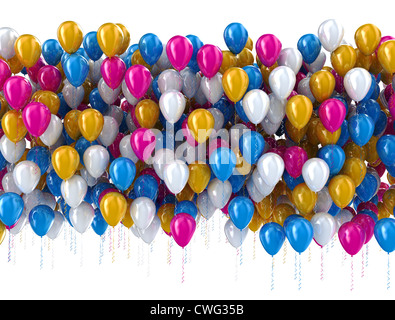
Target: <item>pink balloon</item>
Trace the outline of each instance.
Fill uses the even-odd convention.
[[[126,65],[122,59],[118,57],[114,56],[115,57],[108,57],[102,62],[100,70],[104,81],[111,89],[115,89],[119,87],[124,77],[126,70]]]
[[[37,76],[37,80],[42,90],[45,90],[55,92],[58,90],[62,82],[62,75],[60,71],[54,66],[50,65],[46,65],[41,68],[38,72]]]
[[[120,157],[121,153],[120,152],[120,148],[119,146],[120,142],[125,135],[124,133],[120,132],[119,132],[116,137],[114,141],[108,148],[111,154],[114,158],[116,158]]]
[[[351,221],[345,223],[339,228],[338,233],[338,237],[341,244],[344,249],[348,254],[352,256],[358,253],[361,249],[365,242],[366,236],[365,230],[361,225]]]
[[[45,61],[44,59],[40,57],[34,66],[30,67],[31,68],[26,68],[27,73],[30,79],[35,83],[37,83],[37,76],[40,69],[46,65]]]
[[[220,68],[222,63],[223,57],[222,51],[217,46],[209,44],[205,44],[198,50],[197,57],[197,62],[200,69],[204,76],[210,79],[217,74]]]
[[[155,149],[156,137],[152,130],[145,128],[139,128],[132,133],[131,138],[131,147],[135,154],[140,160],[145,161],[150,157],[154,149]]]
[[[364,229],[366,237],[365,238],[364,244],[368,243],[371,239],[374,233],[375,222],[372,217],[366,214],[358,214],[354,217],[353,217],[351,221],[357,224],[358,224]]]
[[[280,53],[282,48],[282,45],[279,39],[275,35],[271,34],[264,34],[257,40],[256,45],[256,51],[259,59],[265,67],[270,67],[274,65],[278,59]]]
[[[306,151],[302,148],[298,146],[294,146],[287,148],[286,151],[285,150],[283,157],[285,168],[291,177],[295,178],[299,177],[302,173],[302,168],[304,164],[308,159],[308,156]]]
[[[369,201],[367,202],[362,202],[357,206],[357,210],[358,214],[361,210],[368,210],[373,211],[377,216],[378,214],[378,209],[376,205],[373,202]]]
[[[143,97],[147,91],[152,81],[152,77],[150,72],[145,66],[141,65],[133,65],[126,71],[125,76],[125,80],[127,87],[132,95],[137,99],[139,99]]]
[[[197,146],[198,144],[199,143],[195,140],[190,131],[187,124],[188,118],[186,118],[182,123],[182,129],[181,129],[184,136],[185,137],[187,142],[192,146]]]
[[[10,76],[5,82],[3,88],[4,96],[8,103],[12,108],[16,110],[20,110],[24,108],[29,101],[32,94],[32,87],[29,81],[25,77],[21,76]]]
[[[186,213],[179,213],[172,218],[170,225],[171,234],[178,245],[183,248],[189,243],[195,231],[196,227],[196,222],[194,218],[190,215]]]
[[[29,133],[33,136],[37,137],[43,134],[47,128],[50,122],[51,118],[51,112],[45,104],[38,102],[30,102],[24,109],[22,113],[22,118],[26,128]]]
[[[188,64],[192,56],[193,52],[193,46],[190,40],[183,36],[178,35],[171,38],[168,42],[166,46],[166,50],[167,56],[170,62],[175,69],[179,71],[183,70]]]
[[[319,110],[319,117],[324,127],[329,131],[333,133],[338,130],[341,126],[346,116],[346,108],[344,104],[340,100],[336,99],[327,99],[320,105]]]
[[[376,55],[377,54],[378,50],[382,43],[390,40],[394,40],[395,38],[391,36],[383,36],[380,41],[375,51]]]
[[[4,60],[0,60],[0,92],[3,88],[3,86],[6,80],[12,75],[11,70],[9,66]]]

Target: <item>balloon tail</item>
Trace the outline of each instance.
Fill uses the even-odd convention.
[[[76,255],[77,251],[76,236],[76,232],[73,232],[73,245],[74,255]]]
[[[51,268],[53,271],[54,267],[54,263],[55,259],[54,254],[54,247],[52,243],[51,247]],[[52,242],[52,240],[50,241]]]
[[[391,289],[390,288],[390,256],[388,252],[387,263],[387,290]]]
[[[128,232],[127,235],[127,257],[129,260],[131,256],[130,239],[130,232]]]
[[[240,252],[239,259],[240,257],[239,261],[240,267],[243,263],[243,252],[242,243],[240,246]]]
[[[368,265],[368,260],[369,246],[369,242],[366,246],[366,250],[365,261],[365,266],[367,269]]]
[[[275,290],[274,289],[274,270],[275,260],[274,256],[272,256],[272,260],[271,273],[271,291]]]
[[[84,266],[83,265],[83,234],[80,234],[80,267]]]
[[[308,252],[308,262],[310,263],[312,259],[311,247],[309,245]]]
[[[167,264],[170,265],[171,265],[171,240],[169,236],[168,240],[167,255]]]
[[[112,263],[116,262],[115,261],[115,248],[114,235],[115,237],[114,231],[115,233],[114,226],[111,231],[112,233]]]
[[[208,225],[208,221],[206,218],[205,223],[205,243],[206,249],[209,249],[209,234]]]
[[[239,262],[238,264],[239,258],[239,248],[237,248],[236,251],[236,256],[235,271],[235,281],[238,281],[238,272]]]
[[[297,253],[295,250],[294,263],[294,280],[297,280],[298,270],[298,266],[297,262],[298,258]]]

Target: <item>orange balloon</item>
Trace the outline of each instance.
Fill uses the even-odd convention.
[[[210,135],[214,126],[215,120],[212,114],[208,110],[201,108],[193,110],[188,117],[187,124],[190,131],[195,140],[199,143],[202,143],[206,141]]]
[[[135,114],[138,121],[141,127],[150,129],[154,127],[159,118],[160,111],[159,107],[157,103],[150,99],[145,99],[140,101],[139,101],[135,108]]]
[[[52,114],[56,115],[58,113],[60,106],[60,101],[59,96],[55,93],[51,91],[50,91],[39,90],[34,93],[32,97],[32,101],[39,102],[40,102],[46,105]]]
[[[188,165],[189,171],[188,185],[189,185],[194,192],[199,194],[200,193],[206,188],[210,180],[211,176],[211,171],[209,165],[205,163],[196,162]]]
[[[77,140],[81,135],[81,131],[80,131],[78,123],[78,119],[81,113],[81,111],[76,109],[73,109],[66,114],[64,118],[64,127],[67,133],[73,140]]]
[[[39,59],[41,54],[41,45],[38,39],[32,35],[25,34],[20,36],[19,36],[15,42],[14,46],[16,55],[21,64],[27,68],[33,67]]]
[[[78,116],[78,127],[80,132],[86,140],[91,142],[96,140],[99,136],[103,128],[104,122],[104,118],[101,112],[93,108],[89,108],[82,111]]]
[[[294,188],[292,192],[292,198],[293,202],[300,213],[305,215],[310,214],[313,210],[315,206],[317,199],[317,194],[311,190],[309,188],[306,183],[301,183]]]
[[[321,103],[327,99],[331,96],[335,87],[335,79],[332,73],[325,70],[321,70],[316,72],[310,77],[309,86],[312,93],[316,100]]]
[[[328,190],[331,197],[336,206],[340,208],[344,208],[350,203],[353,198],[355,194],[355,185],[352,179],[346,175],[340,174],[333,177],[330,181],[328,186]]]
[[[8,110],[3,116],[1,120],[2,130],[3,128],[4,133],[8,139],[15,143],[19,142],[20,141],[26,136],[27,132],[27,130],[24,124],[22,117],[22,112],[15,110]]]
[[[341,45],[331,53],[331,63],[333,67],[337,74],[338,74],[342,77],[344,77],[348,71],[352,69],[355,65],[357,61],[357,53],[355,49],[351,46],[347,45]]]
[[[295,95],[289,99],[286,105],[285,113],[286,113],[288,119],[297,130],[304,128],[308,124],[312,114],[313,109],[313,105],[310,99],[303,95]]]

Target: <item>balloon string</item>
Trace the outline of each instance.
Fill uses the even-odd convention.
[[[272,260],[271,273],[271,291],[275,290],[274,289],[274,272],[275,260],[274,256],[272,256]]]
[[[115,233],[114,226],[111,231],[112,233],[112,263],[116,262],[115,261],[115,240],[114,242]]]
[[[388,252],[387,263],[387,290],[391,289],[390,288],[390,256]]]
[[[302,283],[301,278],[302,280],[302,275],[301,260],[301,255],[299,252],[299,271],[298,275],[299,277],[299,281],[298,290],[301,290]]]
[[[43,268],[43,237],[41,237],[41,241],[40,252],[40,270],[44,269]]]
[[[361,278],[365,277],[364,276],[365,259],[365,253],[363,248],[362,251],[362,257],[361,262],[362,260],[361,271]]]
[[[103,253],[103,247],[104,239],[103,234],[100,238],[99,256],[99,265],[103,264],[102,263]]]
[[[80,267],[84,266],[83,265],[83,234],[80,234]]]
[[[253,248],[253,260],[257,259],[256,258],[256,232],[254,232]]]
[[[312,259],[312,255],[311,248],[309,245],[308,252],[308,262],[310,263]]]
[[[368,266],[368,258],[369,248],[369,244],[370,243],[366,244],[366,249],[365,264],[366,269]]]
[[[181,283],[184,283],[185,277],[185,247],[183,247],[182,262],[182,272]]]
[[[9,231],[8,246],[8,262],[12,261],[11,260],[11,239],[12,235]]]
[[[51,246],[51,267],[53,271],[54,267],[54,259],[55,261],[54,252],[55,252],[53,244]],[[51,241],[52,243],[52,240]]]
[[[351,256],[351,282],[350,291],[353,291],[354,287],[354,271],[353,260],[353,256]]]
[[[287,243],[286,239],[284,243],[283,258],[283,264],[287,263],[286,262],[287,250]]]
[[[239,258],[239,248],[237,248],[236,251],[236,258],[235,262],[236,260],[235,267],[235,281],[238,281],[238,270],[239,262],[238,264]]]
[[[323,281],[324,279],[324,256],[323,247],[321,247],[321,269],[320,280]]]
[[[128,232],[127,235],[127,257],[129,260],[131,256],[130,239],[130,232]]]
[[[297,253],[295,250],[294,263],[294,280],[298,279],[297,278],[297,273],[298,273],[297,271],[298,267],[297,262],[298,258],[297,260]]]

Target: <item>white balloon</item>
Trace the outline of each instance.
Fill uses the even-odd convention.
[[[230,218],[225,224],[224,227],[225,234],[229,243],[234,247],[236,248],[240,247],[243,243],[248,233],[248,227],[247,227],[242,230],[241,230],[235,226],[231,220]]]
[[[12,164],[18,162],[22,156],[25,150],[26,146],[26,141],[27,140],[23,139],[15,143],[10,140],[5,136],[7,135],[3,135],[0,140],[0,150],[6,161]]]
[[[18,234],[23,228],[26,224],[28,220],[28,216],[24,210],[21,216],[15,225],[10,229],[9,230],[10,233],[14,235]]]
[[[259,190],[255,185],[251,176],[247,179],[246,184],[247,192],[252,200],[257,203],[261,202],[265,197]]]
[[[344,87],[349,97],[353,100],[357,102],[361,101],[365,97],[369,90],[372,82],[372,78],[369,72],[363,68],[357,67],[347,72],[344,78]]]
[[[155,154],[153,158],[153,167],[156,173],[162,181],[163,180],[164,180],[163,172],[166,165],[174,161],[174,152],[171,150],[166,148],[162,148],[155,152]]]
[[[333,202],[331,197],[329,193],[329,191],[327,187],[323,187],[317,194],[317,200],[314,208],[314,212],[327,212],[329,211],[331,207]]]
[[[161,112],[167,121],[172,124],[176,123],[181,117],[185,109],[186,101],[184,95],[180,91],[174,90],[168,90],[162,94],[159,100],[159,104]]]
[[[210,133],[210,138],[214,136],[218,130],[219,131],[223,127],[224,123],[224,116],[222,112],[222,111],[217,108],[209,108],[208,111],[213,115],[214,119],[214,127],[211,134]]]
[[[5,174],[2,180],[2,186],[5,192],[12,192],[17,194],[21,196],[22,192],[16,184],[14,180],[13,173],[14,172],[9,172]]]
[[[42,195],[42,191],[37,189],[36,189],[31,192],[32,193],[27,194],[23,194],[22,198],[24,202],[24,211],[28,216],[31,210],[31,209],[40,204]]]
[[[93,60],[89,60],[89,72],[88,77],[89,79],[93,84],[97,85],[102,76],[101,71],[101,65],[104,59],[103,60],[103,57],[98,60],[94,61]]]
[[[118,87],[114,89],[110,88],[105,82],[102,77],[98,83],[97,87],[99,91],[99,93],[104,102],[105,102],[110,105],[115,102],[119,95],[121,91],[121,85]]]
[[[103,145],[107,147],[111,145],[115,140],[119,132],[119,128],[118,123],[115,119],[114,117],[108,116],[104,116],[104,121],[102,130],[99,135],[98,139],[102,145]]]
[[[41,171],[39,167],[34,161],[24,160],[16,165],[13,171],[13,175],[14,181],[17,186],[23,193],[27,194],[33,191],[36,187],[41,177]]]
[[[55,210],[56,204],[56,199],[51,193],[47,192],[41,192],[41,196],[39,199],[39,204],[42,205],[46,205],[49,207],[53,210]]]
[[[62,181],[61,186],[61,190],[62,196],[67,204],[72,208],[78,207],[84,199],[87,192],[87,184],[85,180],[79,175],[73,175],[70,179]]]
[[[342,225],[347,222],[351,221],[353,217],[353,214],[347,209],[342,209],[335,217],[335,219],[337,223],[337,232],[341,225]]]
[[[120,126],[122,122],[124,117],[124,113],[121,107],[120,107],[116,105],[110,105],[107,109],[103,115],[104,116],[109,116],[114,118],[118,124],[118,126]]]
[[[286,100],[282,100],[278,98],[275,94],[271,93],[269,96],[270,103],[268,112],[267,113],[267,117],[270,122],[274,124],[281,123],[285,115],[286,104]]]
[[[324,66],[326,61],[326,55],[324,51],[321,51],[315,61],[314,61],[310,64],[306,64],[306,66],[309,72],[313,74],[314,73],[321,70]]]
[[[200,87],[204,95],[208,101],[212,104],[214,104],[220,100],[224,92],[222,84],[222,73],[218,73],[211,78],[210,79],[204,76],[202,78],[200,82]]]
[[[185,186],[188,181],[189,175],[189,169],[186,163],[180,160],[174,160],[172,163],[168,164],[164,167],[163,174],[164,181],[169,190],[174,194],[178,194],[183,190]]]
[[[86,181],[88,186],[91,187],[95,186],[97,182],[98,179],[91,176],[86,168],[85,167],[81,169],[80,170],[80,174],[82,178]]]
[[[65,219],[63,215],[58,211],[54,211],[55,217],[55,218],[52,225],[47,234],[47,235],[50,239],[55,240],[59,235],[63,229]]]
[[[194,96],[194,98],[197,104],[201,106],[203,106],[207,101],[207,100],[201,86],[201,81],[200,79],[199,86],[199,87],[197,91]],[[200,78],[201,80],[201,76],[199,76]]]
[[[298,95],[299,94],[303,95],[307,97],[312,101],[310,102],[314,103],[315,102],[315,98],[311,91],[310,86],[310,77],[307,77],[299,81],[297,88]]]
[[[85,91],[82,85],[78,87],[75,87],[68,82],[65,81],[65,84],[62,90],[62,93],[65,100],[67,104],[70,108],[75,109],[82,103],[84,97]]]
[[[130,140],[131,138],[131,134],[124,136],[121,140],[119,146],[122,157],[125,157],[131,159],[135,164],[139,160],[137,156],[135,154],[131,146]]]
[[[121,86],[122,92],[124,96],[128,102],[130,104],[134,106],[138,103],[139,99],[138,99],[131,94],[126,84],[126,82],[124,79]]]
[[[154,66],[157,66],[160,71],[172,68],[172,66],[168,58],[166,50],[162,50],[161,56],[160,56],[158,60],[155,64]]]
[[[340,46],[344,36],[344,29],[342,25],[338,21],[334,19],[328,19],[321,23],[318,29],[318,37],[323,47],[329,52],[333,51]]]
[[[280,127],[282,123],[282,121],[280,121],[276,123],[272,123],[269,119],[268,117],[265,117],[261,124],[264,130],[268,135],[272,135],[275,134]],[[266,144],[265,145],[266,147]]]
[[[61,120],[57,115],[51,114],[51,119],[47,128],[44,133],[40,136],[41,141],[47,146],[51,146],[55,144],[58,140],[62,133],[63,127],[62,121]]]
[[[181,76],[179,72],[173,69],[169,69],[162,71],[158,77],[158,82],[157,80],[158,87],[162,94],[170,90],[181,91],[183,86],[183,81]]]
[[[243,109],[247,117],[252,123],[256,125],[264,120],[269,110],[270,100],[267,94],[262,90],[258,89],[254,89],[247,92],[243,98],[242,103]]]
[[[15,55],[15,50],[14,46],[15,42],[19,36],[19,35],[14,29],[6,27],[2,27],[1,29],[0,27],[0,55],[5,59],[10,59],[14,57]]]
[[[287,99],[291,93],[295,85],[296,81],[296,76],[293,70],[286,66],[279,66],[272,71],[269,76],[269,85],[272,91],[278,99],[283,100]]]
[[[86,149],[83,155],[83,159],[85,167],[89,173],[92,177],[97,178],[101,176],[106,170],[110,160],[109,152],[106,148],[100,145],[92,145]]]
[[[140,238],[139,230],[137,226],[135,225],[137,224],[133,224],[130,228],[130,229],[132,233],[136,238]]]
[[[311,158],[305,162],[302,168],[302,175],[307,186],[314,192],[318,192],[323,189],[329,177],[329,172],[330,172],[328,164],[324,160],[320,158]]]
[[[211,202],[216,208],[221,209],[227,204],[231,196],[232,192],[232,187],[231,183],[227,180],[223,182],[216,178],[214,178],[209,184],[207,188],[208,195]]]
[[[93,207],[87,202],[83,201],[78,207],[72,208],[69,211],[69,218],[72,225],[76,231],[82,234],[86,232],[86,230],[90,227],[92,222],[95,215],[95,213]]]
[[[303,62],[303,58],[302,55],[298,49],[294,48],[285,48],[281,50],[278,60],[277,61],[277,62],[279,66],[286,66],[292,69],[296,75],[299,71],[301,67]]]
[[[315,240],[319,245],[324,246],[331,240],[336,232],[336,223],[335,219],[331,214],[323,212],[318,213],[314,214],[310,221],[313,227],[314,232],[313,236]]]
[[[211,218],[217,209],[211,201],[208,195],[208,194],[207,190],[205,190],[199,194],[197,198],[196,203],[198,209],[201,215],[207,220]]]
[[[182,91],[185,96],[190,99],[190,98],[194,97],[198,90],[200,86],[201,76],[197,73],[193,72],[189,67],[187,67],[180,71],[180,72],[183,82]]]
[[[252,174],[252,180],[255,186],[264,197],[265,197],[271,193],[273,191],[274,187],[275,186],[270,186],[267,184],[266,183],[260,175],[258,170],[259,169],[255,168]]]
[[[260,175],[264,181],[268,186],[275,186],[281,178],[285,167],[283,159],[277,153],[269,152],[262,155],[259,159],[257,165],[258,171]]]
[[[158,232],[160,227],[161,227],[161,223],[160,219],[156,214],[148,227],[144,229],[138,229],[139,234],[141,239],[146,243],[148,244],[152,243],[156,236]]]
[[[152,222],[156,214],[156,207],[154,202],[150,198],[146,197],[137,197],[132,203],[130,207],[130,214],[133,221],[136,226],[140,229],[146,229]]]
[[[245,133],[250,131],[251,130],[247,128],[247,126],[241,123],[239,123],[232,126],[229,131],[230,133],[230,146],[233,151],[235,148],[239,148],[239,141],[241,136]]]

